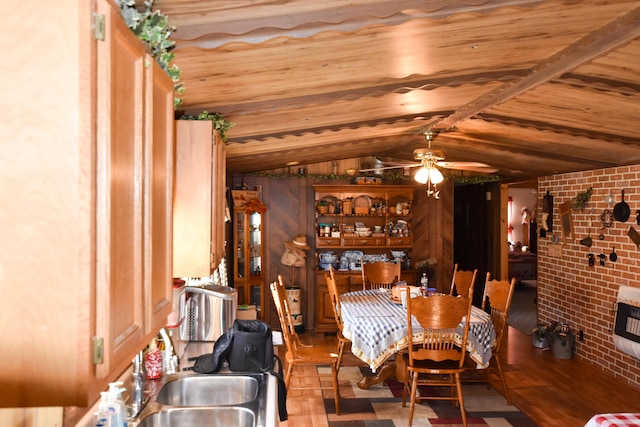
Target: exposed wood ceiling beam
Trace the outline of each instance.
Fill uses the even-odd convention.
[[[452,114],[444,118],[437,120],[422,130],[424,132],[431,130],[441,131],[453,128],[459,123],[476,115],[492,106],[506,101],[537,86],[568,72],[640,36],[640,8],[636,8],[594,32],[588,34],[573,44],[566,47],[532,69],[529,75],[518,80],[506,83],[459,108]]]

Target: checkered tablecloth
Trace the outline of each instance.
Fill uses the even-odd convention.
[[[640,426],[640,413],[611,413],[607,414],[598,414],[593,416],[585,425],[585,427],[619,427]]]
[[[406,309],[401,306],[390,301],[390,293],[377,290],[364,290],[344,294],[340,296],[344,326],[343,335],[352,342],[352,353],[369,365],[373,371],[377,370],[389,357],[408,346],[408,330]],[[479,368],[487,367],[491,356],[491,348],[495,341],[496,335],[489,315],[476,307],[472,307],[470,328],[467,346],[470,356],[477,364]],[[420,328],[416,321],[412,327]]]

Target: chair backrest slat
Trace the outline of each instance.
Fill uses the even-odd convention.
[[[516,283],[516,279],[512,277],[511,281],[507,280],[490,280],[490,273],[487,273],[482,301],[482,309],[490,313],[496,334],[496,341],[495,348],[499,348],[504,331],[506,330],[507,320]]]
[[[325,279],[329,293],[336,325],[341,332],[343,329],[343,321],[341,315],[341,308],[338,290],[333,269],[331,266],[328,271],[325,272]]]
[[[389,262],[372,262],[366,263],[361,259],[361,266],[363,289],[390,288],[401,278],[401,265],[397,259],[395,261]]]
[[[413,364],[415,360],[430,360],[439,361],[450,360],[457,361],[461,369],[464,363],[469,326],[470,321],[465,321],[462,333],[462,339],[460,343],[455,339],[456,330],[465,317],[470,320],[472,302],[470,298],[456,297],[449,295],[437,295],[429,297],[418,297],[410,299],[407,305],[407,309],[409,337],[418,336],[421,332],[424,336],[419,342],[413,341],[413,345],[408,345],[409,363]],[[413,327],[412,317],[416,320],[420,326],[418,330]]]
[[[297,344],[299,341],[292,317],[288,299],[286,294],[286,290],[281,276],[278,274],[278,279],[270,284],[270,288],[278,316],[281,326],[283,337],[283,341],[288,351],[295,355],[297,349]]]
[[[454,267],[452,282],[450,290],[450,294],[453,295],[455,289],[455,293],[464,297],[469,297],[469,291],[475,284],[476,279],[477,275],[477,268],[472,271],[468,270],[459,270],[459,265],[456,263]]]

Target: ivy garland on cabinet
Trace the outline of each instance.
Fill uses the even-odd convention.
[[[176,30],[176,27],[170,24],[167,16],[157,10],[152,11],[152,8],[154,0],[147,0],[144,2],[145,10],[139,13],[135,6],[135,0],[115,0],[121,10],[121,14],[126,24],[136,36],[146,46],[147,51],[174,82],[174,109],[176,109],[182,104],[182,99],[176,95],[181,95],[184,91],[184,85],[180,80],[180,69],[174,62],[174,55],[171,51],[176,43],[170,39],[172,32]]]

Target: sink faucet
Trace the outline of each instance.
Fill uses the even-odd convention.
[[[173,342],[166,328],[162,328],[159,332],[164,343],[165,347],[163,358],[164,370],[165,368],[164,374],[176,374],[179,370],[179,358],[176,352],[174,347]]]
[[[137,418],[148,402],[148,397],[145,397],[146,375],[143,359],[143,351],[140,351],[134,358],[132,361],[133,366],[132,377],[132,401],[130,410],[131,414],[131,418]]]

